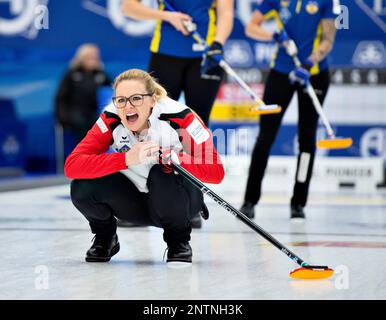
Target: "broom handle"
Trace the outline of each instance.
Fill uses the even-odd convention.
[[[234,216],[238,218],[244,223],[255,231],[272,244],[296,263],[302,267],[309,265],[307,263],[286,247],[266,231],[251,220],[245,215],[241,212],[232,206],[209,188],[203,184],[200,180],[196,178],[190,173],[179,165],[174,162],[171,162],[171,165],[174,170],[186,179],[197,188],[202,191],[202,193],[208,196],[227,211],[234,215]]]
[[[307,86],[306,87],[307,92],[310,97],[317,112],[321,118],[322,121],[327,130],[327,133],[330,138],[334,138],[335,136],[334,132],[323,110],[315,91],[310,82],[309,82]],[[298,68],[302,67],[302,65],[298,57],[296,55],[292,57],[295,65]]]
[[[220,67],[229,75],[233,77],[237,82],[250,96],[258,105],[258,107],[263,107],[263,109],[266,105],[265,104],[255,93],[238,75],[223,58],[219,63]],[[206,49],[208,46],[206,42],[202,37],[197,31],[193,31],[191,34],[194,39],[200,44],[204,46],[205,46]],[[166,0],[162,0],[162,1],[165,6],[169,11],[176,12],[176,11]],[[186,22],[185,25],[189,25],[189,22]],[[187,29],[189,29],[188,26]]]
[[[324,112],[317,96],[314,89],[311,84],[308,84],[306,89],[308,94],[313,102],[314,106],[327,130],[327,133],[330,138],[335,138],[335,135],[333,130]]]
[[[225,60],[221,60],[220,62],[220,66],[226,71],[226,73],[233,77],[238,83],[251,97],[259,106],[264,106],[265,104],[256,94],[240,77],[230,66]]]

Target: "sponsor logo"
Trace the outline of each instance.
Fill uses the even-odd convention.
[[[122,144],[123,143],[129,143],[128,136],[122,136],[121,139],[123,139],[118,142]]]
[[[9,135],[5,140],[2,146],[2,151],[4,155],[9,156],[15,156],[19,154],[21,150],[21,146],[19,142],[15,136],[13,135]]]
[[[207,195],[208,196],[217,203],[221,206],[226,210],[232,214],[236,217],[239,215],[229,206],[227,202],[223,201],[222,199],[217,197],[210,189],[205,186],[200,186],[201,188],[202,193]],[[240,211],[237,212],[240,214]]]
[[[386,83],[386,79],[383,75],[383,68],[372,69],[368,69],[362,68],[360,69],[337,69],[333,70],[332,78],[332,82],[336,84],[358,84],[383,85]]]
[[[354,167],[356,166],[341,168],[343,167],[331,166],[327,166],[325,169],[325,177],[344,178],[371,178],[374,174],[374,173],[371,167]]]
[[[190,135],[192,137],[196,144],[200,144],[204,142],[210,138],[210,134],[200,122],[196,117],[192,122],[186,129],[186,130]]]
[[[360,140],[360,155],[363,157],[375,157],[379,156],[386,160],[386,129],[382,128],[371,128],[365,132],[362,136]]]
[[[386,50],[383,43],[380,41],[361,41],[357,46],[353,56],[352,61],[355,66],[364,67],[381,67],[386,66]]]
[[[233,66],[238,67],[246,67],[244,68],[250,67],[253,63],[254,58],[252,50],[249,43],[244,40],[228,40],[225,46],[225,50],[224,55],[226,61]]]
[[[259,64],[269,64],[271,61],[274,55],[277,50],[277,46],[276,44],[266,43],[256,43],[254,49],[256,62]]]
[[[129,151],[130,149],[130,147],[126,145],[123,146],[116,151],[124,153]]]
[[[47,5],[49,0],[0,0],[0,3],[8,3],[8,12],[7,17],[0,17],[0,36],[22,36],[28,39],[35,39],[41,29],[48,29],[49,25],[49,18]]]

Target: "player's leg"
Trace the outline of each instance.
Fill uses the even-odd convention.
[[[109,261],[111,257],[119,251],[119,245],[118,238],[116,234],[116,217],[134,223],[144,225],[151,225],[152,223],[147,212],[146,200],[143,193],[140,193],[133,183],[121,173],[116,173],[108,176],[95,179],[85,179],[73,180],[71,184],[71,198],[74,205],[86,218],[89,222],[92,232],[95,236],[94,243],[86,255],[86,261],[93,262],[102,262]]]
[[[298,123],[298,134],[299,150],[293,195],[291,199],[291,216],[295,218],[304,218],[304,214],[303,209],[306,204],[308,196],[309,186],[312,174],[314,160],[316,147],[316,135],[318,123],[318,115],[313,105],[312,101],[304,89],[298,89],[299,120]],[[324,71],[317,75],[312,77],[311,78],[311,83],[314,88],[322,105],[328,90],[330,80],[328,71]]]
[[[271,148],[278,131],[285,112],[292,98],[295,89],[290,83],[288,79],[288,75],[271,70],[269,74],[266,82],[263,100],[266,104],[279,104],[282,108],[282,112],[278,114],[266,115],[262,115],[260,118],[260,125],[259,134],[254,147],[252,154],[245,194],[244,198],[244,202],[240,210],[250,218],[254,218],[254,207],[259,201],[261,194],[261,187]]]
[[[162,169],[162,165],[154,165],[150,171],[148,179],[149,196],[148,200],[149,212],[154,224],[163,228],[164,232],[163,237],[168,246],[168,262],[191,262],[192,256],[192,251],[189,244],[191,231],[191,217],[201,210],[203,199],[202,192],[185,182],[183,178],[173,173],[165,173]]]
[[[183,88],[185,96],[186,104],[196,112],[206,125],[208,126],[210,114],[218,92],[222,80],[210,80],[201,78],[200,70],[201,66],[201,58],[196,59],[191,59],[189,64],[184,71],[184,83]],[[216,67],[215,70],[216,74],[222,79],[224,75],[224,71],[220,67]]]
[[[182,91],[183,85],[183,71],[185,67],[186,63],[185,59],[181,58],[173,57],[161,54],[152,53],[148,67],[148,71],[154,78],[158,79],[159,83],[167,90],[169,97],[175,100],[178,100]]]
[[[201,66],[201,58],[190,59],[190,61],[184,71],[184,84],[183,88],[185,96],[186,104],[195,111],[208,127],[210,114],[217,95],[221,80],[210,80],[201,78],[200,70]],[[192,228],[202,228],[202,220],[200,214],[198,214],[191,218]],[[222,79],[224,74],[223,70],[219,66],[213,71]]]

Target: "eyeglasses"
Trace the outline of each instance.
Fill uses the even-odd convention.
[[[153,94],[135,94],[128,97],[121,96],[113,97],[112,100],[115,107],[121,109],[126,107],[128,101],[133,107],[137,107],[142,105],[144,101],[144,97],[147,96],[153,96]]]

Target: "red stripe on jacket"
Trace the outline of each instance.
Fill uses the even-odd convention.
[[[107,131],[103,133],[97,122],[89,131],[83,140],[79,143],[66,160],[64,168],[64,172],[67,177],[73,179],[92,179],[101,177],[127,169],[125,161],[125,153],[116,153],[106,154],[112,140],[112,132],[110,125],[114,122],[119,120],[112,118],[107,118],[104,112],[99,116],[106,126]],[[224,169],[220,158],[214,146],[212,135],[199,118],[195,116],[193,112],[189,112],[182,118],[169,118],[168,120],[178,125],[181,142],[184,148],[183,153],[179,153],[179,159],[182,167],[186,169],[202,182],[219,184],[224,178]],[[186,130],[195,118],[198,119],[204,128],[209,134],[209,138],[201,144],[197,144],[187,130]]]
[[[92,179],[101,177],[115,173],[121,170],[127,169],[124,153],[115,153],[107,154],[106,152],[109,148],[112,137],[112,133],[110,126],[112,123],[119,120],[112,118],[106,118],[106,116],[103,112],[100,117],[105,124],[107,130],[104,134],[96,122],[87,134],[67,158],[64,167],[64,172],[67,177],[73,179]]]

